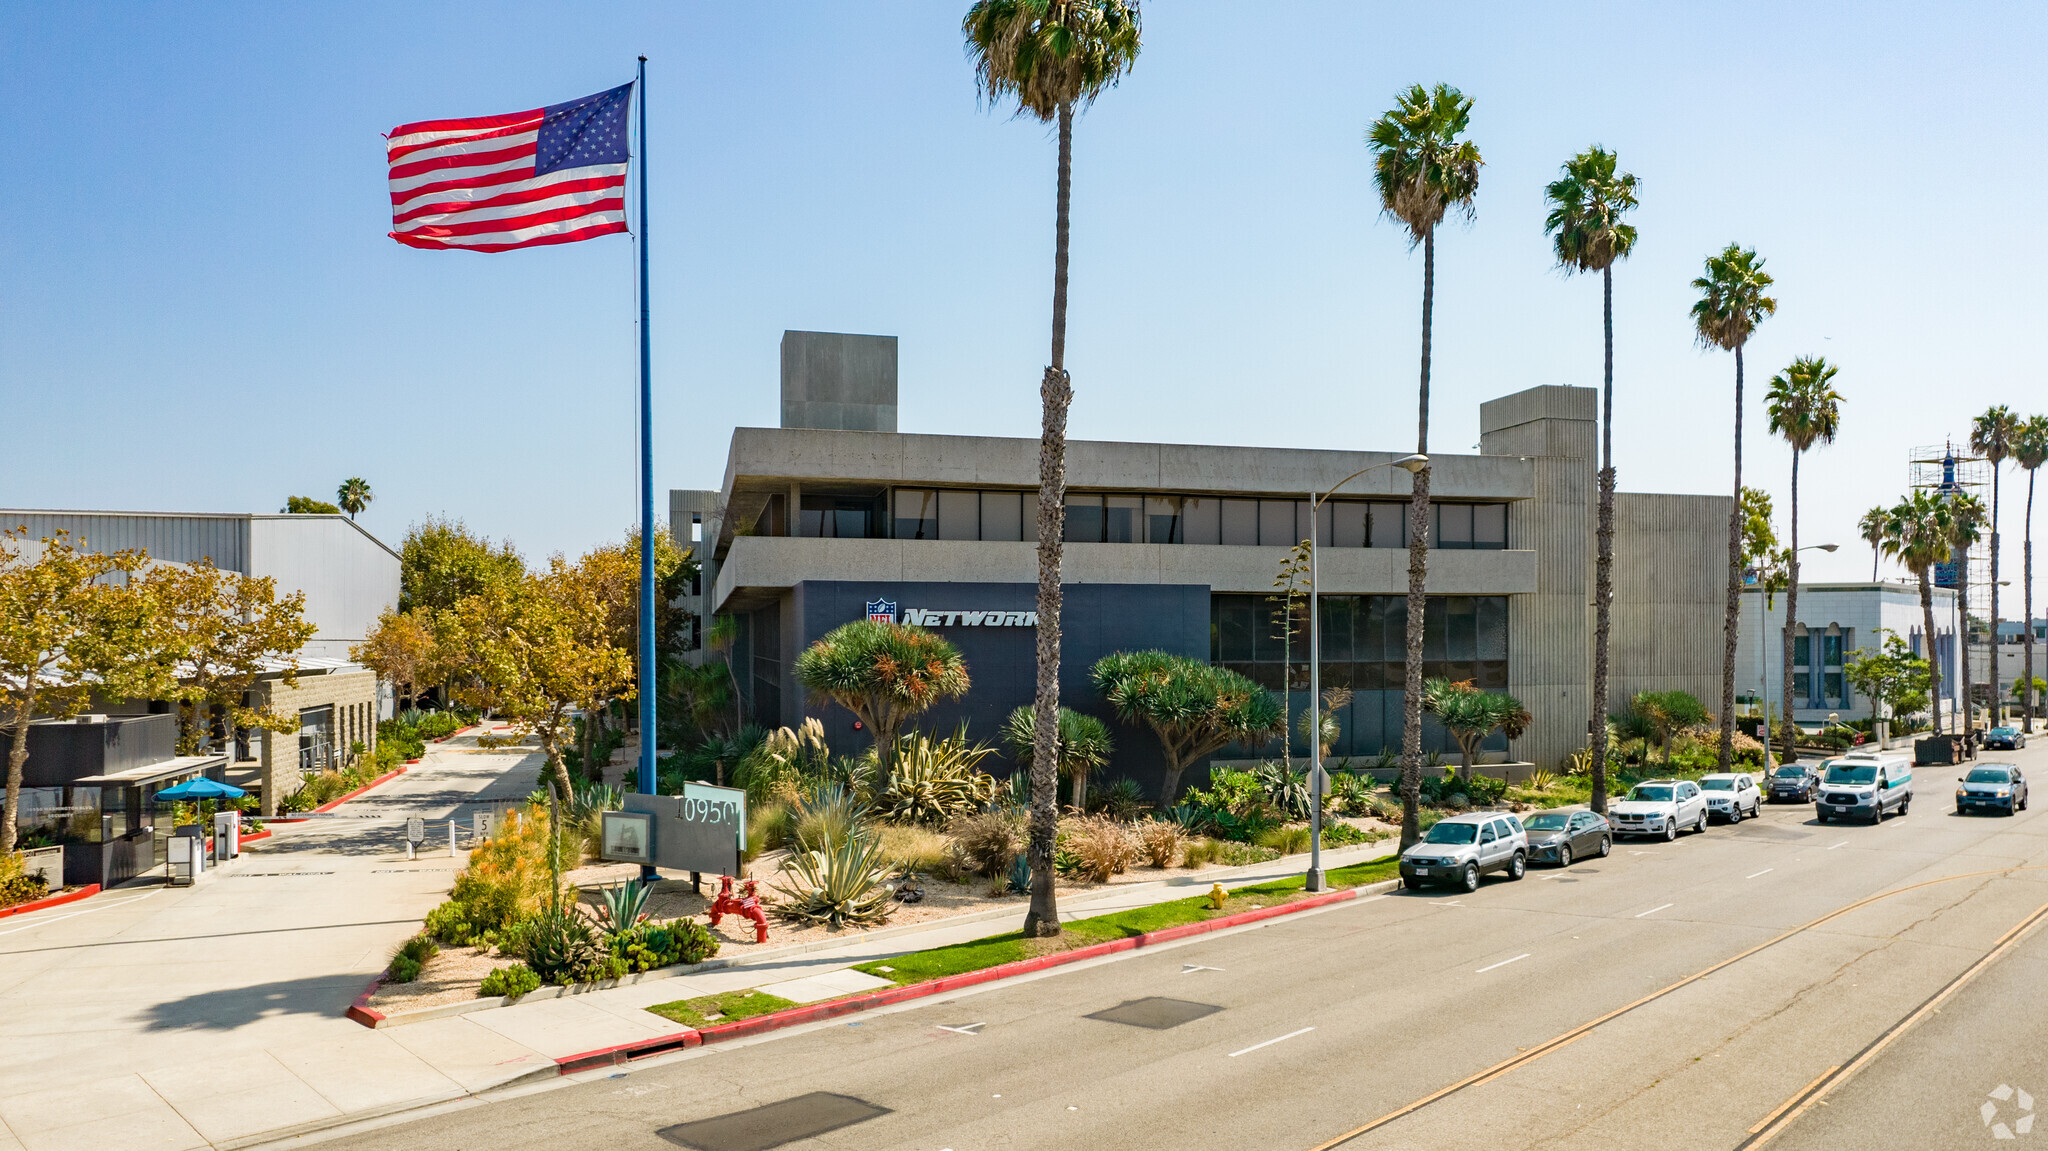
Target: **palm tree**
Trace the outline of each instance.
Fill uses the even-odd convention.
[[[1881,506],[1869,509],[1858,521],[1858,530],[1861,538],[1873,548],[1873,566],[1872,583],[1878,580],[1878,567],[1881,550],[1885,537],[1885,526],[1888,509]]]
[[[1730,516],[1720,716],[1719,772],[1728,772],[1732,766],[1734,723],[1735,664],[1742,572],[1742,484],[1743,348],[1758,322],[1775,311],[1777,301],[1764,294],[1772,283],[1755,251],[1731,242],[1721,253],[1706,258],[1705,273],[1691,284],[1701,297],[1691,308],[1698,343],[1704,348],[1733,351],[1736,365],[1734,447],[1734,503]]]
[[[351,477],[338,486],[337,501],[341,509],[346,511],[353,522],[357,513],[367,508],[374,498],[370,485],[361,477]]]
[[[1064,364],[1066,325],[1073,120],[1077,106],[1087,106],[1132,67],[1142,47],[1139,0],[976,0],[961,25],[983,95],[992,104],[1015,99],[1018,114],[1057,124],[1058,152],[1051,356],[1040,385],[1043,411],[1038,518],[1037,680],[1034,704],[1036,743],[1032,759],[1029,857],[1033,874],[1031,903],[1022,932],[1027,937],[1058,935],[1061,930],[1054,897],[1053,861],[1057,826],[1057,745],[1062,591],[1060,582],[1065,491],[1065,428],[1073,388]]]
[[[1419,243],[1424,251],[1417,455],[1427,456],[1435,231],[1448,212],[1456,211],[1470,220],[1483,161],[1475,143],[1460,138],[1468,128],[1472,101],[1454,88],[1441,83],[1429,90],[1418,84],[1397,95],[1396,106],[1371,125],[1367,141],[1375,153],[1374,182],[1384,212],[1407,228],[1412,246]],[[1423,647],[1430,498],[1430,469],[1426,464],[1414,473],[1410,512],[1401,790],[1403,799],[1402,847],[1419,840],[1419,801],[1422,764]]]
[[[1942,734],[1940,705],[1941,669],[1936,652],[1931,573],[1935,565],[1950,561],[1958,547],[1966,547],[1974,541],[1983,509],[1981,503],[1967,494],[1934,493],[1917,489],[1886,513],[1884,549],[1917,577],[1923,616],[1923,656],[1928,660],[1930,677],[1929,696],[1933,733]]]
[[[1841,395],[1831,386],[1839,368],[1818,357],[1801,357],[1771,380],[1767,394],[1768,428],[1789,443],[1793,451],[1790,496],[1790,542],[1787,551],[1786,589],[1787,607],[1782,642],[1783,673],[1784,761],[1796,760],[1793,714],[1793,674],[1794,634],[1797,628],[1799,497],[1798,475],[1801,456],[1817,443],[1832,443],[1839,431]]]
[[[2036,471],[2048,458],[2048,416],[2036,415],[2023,420],[2016,429],[2012,447],[2013,458],[2028,474],[2027,502],[2024,529],[2024,604],[2023,619],[2024,652],[2023,725],[2028,734],[2033,731],[2035,669],[2032,649],[2034,645],[2032,600],[2033,580],[2031,537],[2032,513]]]
[[[1607,705],[1612,604],[1615,472],[1612,443],[1612,404],[1614,365],[1612,265],[1632,252],[1638,230],[1620,218],[1637,205],[1635,175],[1617,172],[1616,154],[1596,145],[1565,163],[1560,178],[1546,186],[1545,195],[1552,208],[1545,222],[1546,234],[1554,235],[1554,248],[1559,267],[1576,272],[1602,273],[1604,354],[1601,467],[1599,481],[1596,580],[1596,622],[1592,701],[1592,810],[1606,812]]]
[[[1990,524],[1990,638],[1989,665],[1991,726],[1998,726],[2002,721],[2003,702],[1999,689],[1999,584],[2001,543],[1999,530],[2000,502],[2000,467],[2012,452],[2014,437],[2022,421],[2007,406],[1997,404],[1973,419],[1969,447],[1991,463],[1993,478],[1993,495]]]

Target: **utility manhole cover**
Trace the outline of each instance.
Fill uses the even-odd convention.
[[[1163,1030],[1178,1026],[1220,1011],[1221,1007],[1163,997],[1151,997],[1125,1002],[1114,1007],[1091,1014],[1085,1017],[1151,1029]]]
[[[765,1151],[791,1142],[810,1138],[887,1114],[889,1110],[849,1096],[816,1092],[786,1100],[721,1116],[671,1126],[656,1131],[664,1140],[695,1151]]]

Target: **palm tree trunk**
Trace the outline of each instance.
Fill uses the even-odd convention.
[[[1798,473],[1801,454],[1795,447],[1792,465],[1790,511],[1791,546],[1788,563],[1787,609],[1782,634],[1782,702],[1785,727],[1782,761],[1788,763],[1796,761],[1794,717],[1794,639],[1797,623],[1798,563]],[[1760,711],[1765,711],[1762,691],[1759,695]],[[1766,717],[1766,743],[1769,737]],[[1760,628],[1759,643],[1764,639]]]
[[[1918,584],[1922,609],[1925,640],[1924,651],[1928,661],[1930,674],[1929,703],[1932,734],[1942,735],[1941,712],[1939,701],[1941,686],[1941,676],[1934,623],[1931,582],[1927,571],[1923,570],[1918,573]]]
[[[1041,384],[1043,415],[1038,525],[1037,669],[1034,708],[1034,743],[1031,773],[1028,857],[1032,873],[1032,892],[1022,935],[1029,937],[1054,937],[1062,931],[1055,900],[1053,868],[1057,827],[1057,758],[1062,590],[1061,570],[1065,488],[1064,454],[1067,414],[1072,397],[1071,380],[1064,367],[1070,222],[1072,106],[1064,104],[1059,108],[1056,240],[1051,356]]]
[[[2022,694],[2024,730],[2030,735],[2033,731],[2035,669],[2032,649],[2034,645],[2032,601],[2033,573],[2031,540],[2032,508],[2034,493],[2034,470],[2029,468],[2028,491],[2023,539],[2024,577],[2023,600],[2024,685]]]
[[[1612,440],[1612,408],[1614,356],[1612,298],[1612,264],[1603,269],[1604,368],[1602,430],[1602,465],[1599,476],[1596,576],[1596,619],[1593,686],[1589,730],[1593,755],[1591,799],[1591,810],[1604,814],[1607,808],[1606,780],[1608,737],[1609,653],[1613,588],[1615,473]]]
[[[1734,349],[1736,365],[1734,442],[1734,502],[1729,523],[1729,544],[1720,711],[1720,741],[1717,770],[1724,773],[1732,770],[1736,653],[1739,619],[1739,598],[1741,589],[1742,487],[1743,350],[1739,345]]]
[[[1085,765],[1073,775],[1073,788],[1074,806],[1085,813],[1087,809],[1086,800],[1089,773]]]
[[[1401,789],[1404,815],[1401,836],[1403,850],[1419,840],[1419,794],[1423,758],[1421,749],[1423,676],[1422,652],[1426,609],[1426,587],[1431,468],[1427,465],[1414,472],[1409,525],[1409,560],[1405,631],[1405,659],[1402,776]],[[1424,236],[1425,254],[1417,454],[1427,455],[1434,260],[1434,230]]]
[[[1991,538],[1990,604],[1990,634],[1988,663],[1990,726],[1999,726],[2002,721],[2002,698],[2000,691],[1999,583],[2001,542],[1999,529],[2000,521],[2000,462],[1993,461],[1993,484],[1994,490]]]

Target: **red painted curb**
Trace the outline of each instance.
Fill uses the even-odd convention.
[[[263,831],[251,834],[245,834],[240,837],[240,842],[244,843],[251,842],[271,837],[274,833],[267,829]]]
[[[71,892],[66,892],[5,908],[0,910],[0,918],[60,906],[87,898],[100,892],[102,887],[98,884],[92,884]]]
[[[1355,888],[1155,931],[919,983],[797,1007],[683,1033],[683,1037],[667,1036],[567,1056],[555,1060],[562,1074],[625,1061],[651,1054],[748,1036],[827,1019],[1026,974],[1105,955],[1163,943],[1358,898]]]
[[[368,1007],[367,1003],[381,986],[385,972],[380,972],[355,999],[345,1013],[347,1017],[363,1025],[374,1029],[386,1018],[385,1014]]]
[[[403,765],[394,770],[373,780],[361,787],[316,807],[313,811],[319,813],[325,813],[405,773],[406,769]]]

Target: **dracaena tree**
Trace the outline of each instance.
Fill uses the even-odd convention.
[[[863,619],[843,624],[814,643],[797,658],[794,675],[812,696],[840,705],[860,719],[872,735],[878,764],[876,791],[887,790],[900,731],[911,720],[942,700],[964,695],[971,685],[967,665],[957,649],[944,638],[918,627]]]
[[[2001,508],[2000,483],[2003,463],[2013,454],[2014,441],[2022,421],[2005,405],[1995,405],[1973,419],[1969,442],[1971,449],[1981,455],[1992,465],[1993,493],[1989,522],[1990,558],[1990,617],[1989,676],[1993,689],[1990,694],[1991,722],[1994,727],[2002,722],[2003,700],[1995,686],[2000,680],[2000,646],[1998,641],[2001,540],[1999,529]]]
[[[1787,615],[1782,637],[1783,757],[1786,762],[1796,760],[1793,685],[1794,636],[1797,628],[1797,600],[1799,585],[1799,469],[1802,456],[1815,445],[1832,443],[1839,431],[1842,396],[1831,385],[1839,369],[1820,357],[1800,357],[1770,381],[1766,399],[1769,429],[1786,441],[1792,450],[1789,526],[1790,541],[1787,549],[1786,578]]]
[[[1430,89],[1418,84],[1396,95],[1396,105],[1368,127],[1367,141],[1374,154],[1374,184],[1383,212],[1405,228],[1412,246],[1421,245],[1424,254],[1419,385],[1417,455],[1428,455],[1435,237],[1447,214],[1472,219],[1482,160],[1478,147],[1466,138],[1473,102],[1454,87],[1440,83]],[[1413,472],[1410,514],[1401,789],[1404,807],[1401,844],[1405,848],[1418,839],[1422,746],[1423,646],[1430,519],[1430,468],[1426,465]]]
[[[1057,739],[1058,771],[1072,786],[1072,807],[1086,812],[1088,787],[1091,775],[1108,763],[1112,748],[1112,741],[1107,727],[1100,719],[1061,707]],[[1019,706],[1008,716],[1002,737],[1014,757],[1028,765],[1036,747],[1035,712],[1030,706]]]
[[[1447,729],[1461,748],[1459,778],[1469,783],[1474,762],[1482,743],[1496,731],[1500,731],[1510,740],[1519,739],[1534,720],[1530,712],[1512,695],[1478,689],[1473,682],[1434,678],[1426,682],[1423,699],[1425,710]]]
[[[1557,265],[1570,272],[1599,272],[1602,278],[1603,338],[1602,446],[1598,496],[1592,722],[1592,810],[1606,811],[1607,714],[1613,577],[1614,501],[1616,486],[1612,433],[1614,365],[1613,308],[1613,265],[1633,252],[1638,230],[1623,217],[1637,205],[1637,177],[1618,170],[1616,153],[1595,145],[1566,162],[1558,179],[1546,186],[1545,198],[1551,209],[1545,220],[1545,232],[1553,237]]]
[[[1721,252],[1706,258],[1704,274],[1691,283],[1699,298],[1690,308],[1696,339],[1702,348],[1731,351],[1735,358],[1734,491],[1736,502],[1729,521],[1718,771],[1728,772],[1732,766],[1736,651],[1742,581],[1742,486],[1743,349],[1759,322],[1775,312],[1776,300],[1766,294],[1773,282],[1755,251],[1732,243]]]
[[[141,552],[93,553],[61,531],[44,540],[32,539],[23,527],[0,535],[0,704],[10,736],[5,782],[4,810],[0,810],[0,856],[15,851],[19,805],[31,722],[36,716],[67,719],[88,709],[96,691],[108,697],[155,697],[169,686],[154,601],[126,580],[148,562]]]
[[[1232,743],[1255,743],[1282,731],[1281,709],[1266,689],[1240,674],[1194,659],[1159,651],[1115,652],[1097,661],[1091,672],[1097,690],[1125,722],[1144,723],[1159,739],[1166,761],[1157,805],[1163,809],[1174,804],[1185,770],[1200,759]]]
[[[983,98],[991,105],[1014,105],[1017,114],[1057,125],[1058,151],[1050,361],[1041,380],[1042,423],[1038,514],[1037,673],[1034,706],[1038,744],[1031,759],[1031,809],[1028,857],[1033,874],[1031,903],[1022,932],[1027,936],[1053,936],[1061,931],[1054,895],[1053,860],[1057,827],[1055,739],[1058,721],[1062,590],[1060,580],[1065,501],[1065,448],[1067,413],[1074,392],[1065,366],[1073,124],[1076,114],[1128,73],[1142,48],[1139,0],[977,0],[965,15],[961,27]]]
[[[2048,460],[2048,416],[2034,415],[2021,422],[2015,432],[2012,451],[2014,459],[2027,474],[2027,496],[2024,529],[2023,558],[2024,679],[2019,697],[2023,713],[2023,726],[2028,733],[2032,733],[2034,713],[2037,702],[2034,656],[2033,611],[2032,514],[2036,474],[2040,466]]]

